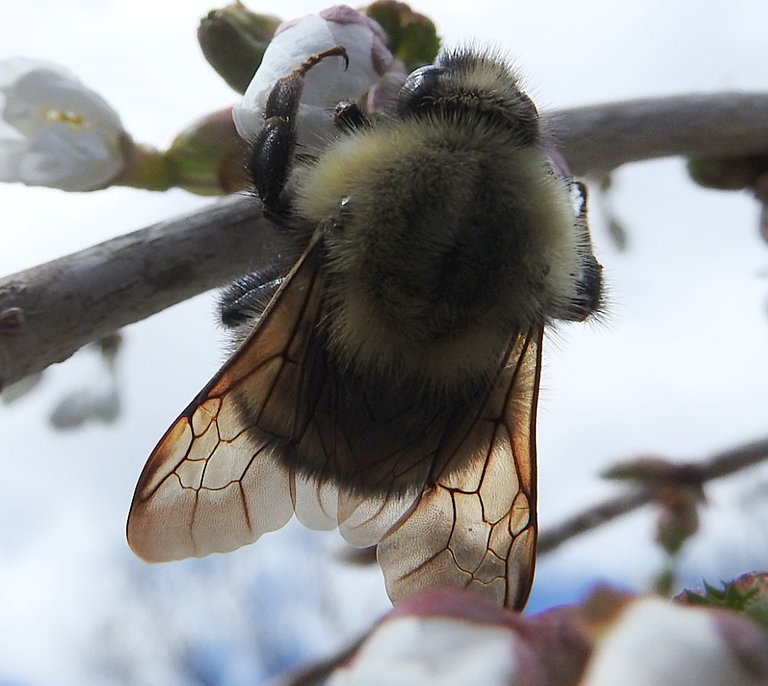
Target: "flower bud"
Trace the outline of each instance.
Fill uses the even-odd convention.
[[[346,6],[336,6],[320,13],[282,24],[277,30],[264,55],[263,61],[246,91],[241,103],[232,110],[238,133],[246,140],[252,139],[262,126],[264,105],[275,83],[298,68],[307,57],[338,45],[343,45],[349,57],[349,66],[345,71],[343,58],[329,58],[313,67],[306,75],[297,118],[298,143],[306,149],[318,149],[335,134],[331,113],[336,104],[343,100],[361,101],[392,65],[392,56],[385,46],[385,38],[380,26],[364,15]]]
[[[654,686],[658,684],[675,684],[681,686],[721,686],[726,684],[753,685],[764,684],[768,678],[768,634],[756,624],[732,612],[706,608],[680,607],[658,598],[640,597],[626,603],[612,619],[610,625],[601,627],[587,670],[579,686],[612,686],[618,682],[626,686]]]
[[[440,42],[434,23],[426,16],[412,10],[407,4],[394,0],[379,0],[366,7],[366,14],[380,24],[388,37],[388,47],[396,58],[403,61],[408,71],[433,62],[439,50]]]
[[[222,9],[212,11],[201,20],[198,30],[198,40],[205,58],[230,87],[240,93],[244,93],[254,74],[261,63],[265,50],[281,20],[274,16],[257,14],[250,11],[239,1]]]
[[[749,187],[759,175],[768,171],[768,156],[762,155],[754,156],[694,158],[688,160],[687,165],[689,174],[696,183],[704,187],[722,190],[739,190]]]
[[[231,109],[228,108],[208,115],[192,124],[177,135],[166,154],[167,161],[174,167],[177,185],[191,192],[203,195],[213,195],[238,191],[248,187],[248,181],[244,168],[245,151],[245,143],[238,135],[233,122]]]
[[[685,605],[704,606],[718,608],[725,608],[741,612],[760,624],[768,631],[768,572],[748,572],[729,582],[723,582],[722,588],[717,588],[704,582],[704,589],[685,589],[672,600]]]

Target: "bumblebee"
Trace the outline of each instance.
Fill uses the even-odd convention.
[[[253,182],[268,215],[275,219],[296,248],[294,262],[244,277],[224,292],[221,321],[232,330],[236,348],[231,357],[173,424],[152,453],[139,479],[128,521],[128,544],[144,560],[163,561],[233,550],[283,526],[294,514],[311,529],[335,529],[353,546],[375,546],[392,601],[419,590],[439,586],[471,587],[512,608],[523,608],[532,583],[536,542],[535,426],[544,329],[556,320],[582,321],[600,306],[601,268],[593,254],[588,230],[585,189],[565,175],[549,156],[535,105],[520,87],[517,73],[497,55],[469,48],[443,52],[435,62],[408,75],[383,111],[371,117],[353,102],[340,103],[332,115],[339,135],[314,155],[297,150],[296,114],[306,73],[321,60],[348,60],[342,45],[314,55],[276,83],[264,107],[262,127],[253,141],[249,164]]]

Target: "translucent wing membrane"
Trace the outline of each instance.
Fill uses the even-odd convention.
[[[516,340],[496,385],[477,419],[462,441],[473,456],[462,468],[452,469],[449,464],[424,491],[411,510],[378,544],[378,558],[383,570],[389,594],[393,601],[422,589],[439,586],[475,587],[505,606],[521,608],[525,605],[533,578],[536,540],[535,491],[535,417],[539,382],[542,330],[537,328]]]
[[[135,553],[149,561],[165,561],[234,550],[285,524],[294,513],[310,528],[329,529],[338,526],[353,545],[374,545],[412,503],[430,467],[423,465],[415,486],[407,473],[408,487],[397,482],[380,454],[372,449],[369,460],[356,460],[360,440],[356,438],[355,420],[360,419],[365,434],[361,443],[368,443],[380,433],[380,446],[386,446],[384,428],[368,416],[370,398],[339,391],[337,378],[329,372],[324,350],[316,341],[323,275],[317,268],[319,244],[314,241],[268,306],[255,331],[169,429],[149,458],[137,485],[128,521],[128,541]],[[359,492],[363,484],[370,484],[369,493]],[[409,452],[417,453],[420,446],[411,446]]]
[[[129,544],[136,554],[149,561],[163,561],[230,551],[254,541],[263,533],[280,528],[293,514],[296,489],[291,468],[276,458],[277,437],[265,435],[261,441],[249,431],[238,396],[238,390],[244,387],[257,404],[253,409],[257,414],[267,402],[282,370],[292,365],[293,346],[301,345],[301,326],[307,308],[318,305],[314,282],[306,277],[317,272],[310,263],[316,258],[311,247],[285,281],[264,314],[259,327],[181,415],[153,451],[139,479],[129,515],[127,531]],[[289,415],[286,424],[294,420]]]
[[[492,386],[451,402],[426,397],[423,390],[398,388],[373,380],[356,378],[332,364],[324,334],[322,242],[317,236],[274,296],[252,334],[171,427],[150,456],[137,486],[128,522],[128,541],[136,554],[153,562],[234,550],[283,525],[295,514],[307,526],[318,529],[338,528],[353,546],[379,545],[379,559],[393,600],[419,589],[441,585],[478,586],[506,605],[523,606],[532,579],[535,542],[535,485],[534,426],[540,362],[541,329],[526,332],[515,338]]]

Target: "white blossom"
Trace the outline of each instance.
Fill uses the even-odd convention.
[[[0,123],[0,182],[20,182],[28,185],[53,187],[69,191],[86,191],[106,186],[123,167],[124,161],[121,142],[125,134],[118,115],[103,98],[83,85],[76,77],[58,65],[22,58],[0,61],[0,105],[2,112]]]
[[[261,64],[244,95],[241,103],[233,109],[233,117],[240,136],[250,142],[262,126],[264,105],[276,81],[291,73],[309,56],[339,45],[346,49],[349,59],[348,70],[342,57],[330,57],[314,67],[306,74],[301,101],[297,115],[297,126],[299,145],[316,149],[334,135],[332,112],[336,104],[343,100],[361,101],[392,64],[392,56],[385,46],[383,33],[380,26],[361,13],[344,6],[337,6],[320,13],[282,24],[266,50]]]
[[[408,684],[422,686],[468,686],[474,684],[486,686],[506,686],[517,683],[518,662],[514,647],[516,635],[505,626],[483,625],[455,618],[407,616],[383,622],[366,641],[350,663],[335,671],[328,682],[330,686],[387,686],[391,684]]]
[[[618,682],[625,686],[721,686],[757,686],[765,683],[768,676],[768,660],[764,655],[768,645],[768,636],[761,636],[757,626],[751,627],[748,620],[728,611],[677,606],[658,598],[639,598],[630,604],[602,634],[595,648],[585,676],[580,686],[612,686]],[[761,666],[758,655],[763,655]],[[733,626],[729,628],[726,617]],[[740,633],[741,641],[735,639]]]
[[[558,607],[536,616],[526,616],[494,605],[476,593],[453,588],[431,590],[411,595],[398,603],[394,610],[377,623],[351,654],[340,653],[328,681],[329,686],[383,686],[396,683],[423,686],[616,686],[761,686],[768,683],[768,633],[752,620],[728,610],[678,605],[656,597],[632,596],[600,587],[580,605]]]

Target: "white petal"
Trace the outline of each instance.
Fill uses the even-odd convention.
[[[366,640],[348,665],[336,670],[328,681],[329,686],[388,686],[392,684],[417,684],[421,686],[465,686],[469,684],[481,684],[485,686],[508,686],[514,682],[518,667],[514,649],[515,635],[512,631],[496,626],[487,626],[444,618],[407,617],[389,620],[378,626]]]
[[[7,106],[13,103],[22,103],[28,108],[40,112],[55,110],[75,117],[82,120],[84,125],[107,135],[119,134],[123,129],[118,115],[103,98],[83,85],[79,80],[68,77],[56,71],[45,69],[37,69],[22,76],[11,86],[5,89],[7,101]],[[17,122],[10,119],[5,113],[4,118],[22,131]]]
[[[23,156],[27,148],[26,142],[22,140],[4,137],[0,136],[0,182],[15,182],[19,180],[19,175],[18,170]]]
[[[64,67],[58,64],[44,60],[30,58],[19,56],[12,57],[0,60],[0,90],[3,90],[17,80],[26,74],[39,69],[44,69],[57,72],[63,76],[73,80],[77,80],[76,76]]]
[[[349,68],[344,70],[344,60],[340,57],[329,58],[312,68],[305,77],[297,125],[300,145],[314,147],[335,134],[331,114],[336,104],[343,100],[360,100],[379,79],[385,65],[379,45],[380,39],[367,24],[348,23],[344,24],[326,20],[315,14],[292,23],[277,33],[267,48],[262,63],[243,97],[242,102],[233,109],[233,116],[237,130],[243,139],[250,140],[259,130],[263,121],[263,107],[275,83],[301,65],[308,56],[342,44],[349,55]]]
[[[10,87],[6,92],[6,98],[2,113],[4,125],[12,128],[15,134],[26,137],[34,136],[38,131],[49,123],[46,117],[47,107],[33,105],[16,95],[15,87]]]
[[[306,103],[333,108],[339,101],[346,99],[359,99],[380,78],[372,61],[372,55],[374,35],[367,27],[359,25],[343,25],[331,23],[332,31],[328,46],[343,45],[347,51],[349,59],[349,67],[345,72],[338,60],[327,60],[310,71],[306,78],[302,100]]]
[[[591,660],[582,686],[613,686],[619,682],[623,686],[720,686],[757,684],[737,662],[719,632],[714,618],[707,609],[678,607],[659,599],[647,598],[632,602],[612,627],[605,632]]]
[[[65,124],[53,124],[40,131],[36,137],[29,142],[29,146],[18,164],[18,180],[28,185],[36,185],[52,187],[70,191],[85,191],[103,186],[119,172],[123,163],[119,150],[96,133],[88,131],[74,131]]]

